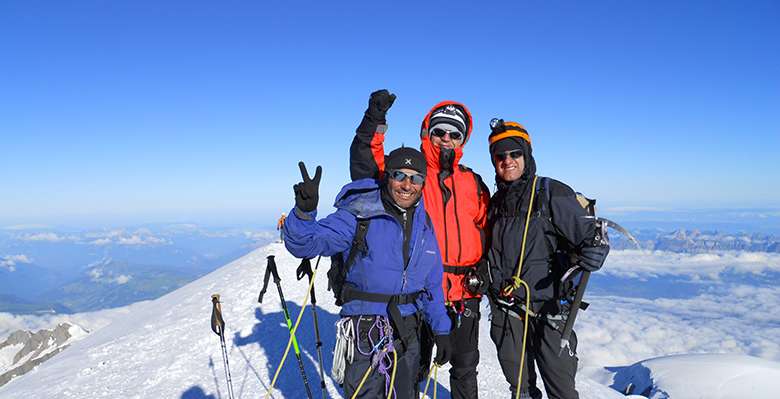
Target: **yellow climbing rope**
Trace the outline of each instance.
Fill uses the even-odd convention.
[[[397,353],[395,349],[392,351],[393,357],[393,363],[390,382],[390,389],[388,399],[392,397],[394,388],[394,384],[396,373],[397,357]],[[355,390],[355,391],[351,397],[351,399],[355,399],[359,393],[366,381],[368,377],[373,370],[373,364],[369,364],[369,366]],[[378,356],[381,356],[385,354],[389,348],[389,345],[386,345],[382,350]]]
[[[307,304],[308,304],[309,296],[313,286],[318,269],[316,266],[313,271],[313,272],[297,318],[292,330],[290,330],[290,336],[282,358],[276,370],[273,378],[266,392],[265,399],[270,398],[273,389],[283,366],[289,353],[295,334],[300,323]]]
[[[427,395],[430,382],[433,376],[434,389],[433,394],[433,399],[436,399],[437,395],[437,377],[439,366],[435,363],[433,363],[430,370],[423,393],[422,399],[423,397],[424,399]]]
[[[528,228],[530,223],[530,217],[532,212],[536,191],[537,176],[534,176],[531,189],[531,195],[527,212],[523,234],[521,248],[520,257],[515,275],[512,278],[513,283],[507,286],[502,290],[502,294],[507,297],[511,296],[514,290],[520,287],[522,281],[520,277],[524,260]]]
[[[502,290],[502,294],[507,297],[511,297],[514,291],[522,286],[525,290],[525,310],[523,328],[523,334],[520,358],[520,365],[518,373],[517,385],[515,399],[519,399],[522,385],[522,379],[526,350],[526,341],[529,321],[529,317],[531,313],[530,302],[531,293],[530,288],[526,282],[520,278],[524,259],[528,231],[536,193],[536,186],[538,176],[534,176],[531,188],[531,195],[527,212],[523,234],[521,248],[520,257],[515,275],[512,278],[512,284],[507,286]]]

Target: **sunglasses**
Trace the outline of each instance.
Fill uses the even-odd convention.
[[[493,156],[499,161],[503,161],[508,158],[506,157],[510,157],[513,159],[517,159],[522,158],[523,154],[522,150],[512,150],[514,151],[510,151],[499,153],[497,153]]]
[[[402,171],[398,170],[394,170],[390,172],[390,177],[394,180],[398,182],[402,182],[408,178],[409,178],[412,184],[417,185],[422,185],[425,180],[425,176],[418,174],[407,174]]]
[[[438,128],[431,130],[431,135],[441,138],[448,134],[451,140],[459,141],[463,138],[463,134],[461,132],[457,131],[449,131],[442,129]]]

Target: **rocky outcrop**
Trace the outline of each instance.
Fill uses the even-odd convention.
[[[18,330],[12,333],[7,339],[0,343],[0,352],[3,356],[0,371],[0,387],[12,379],[29,371],[68,347],[70,343],[86,335],[87,331],[78,326],[67,323],[61,323],[51,330],[42,329],[36,332]]]

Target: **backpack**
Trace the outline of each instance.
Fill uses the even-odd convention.
[[[560,283],[558,289],[557,296],[560,300],[559,306],[566,306],[571,304],[574,298],[580,279],[582,273],[581,269],[572,270],[572,268],[577,262],[577,257],[576,248],[574,248],[564,242],[559,241],[559,244],[554,254],[554,258],[560,274],[555,276]],[[549,219],[550,215],[547,204],[551,203],[550,179],[546,177],[541,177],[541,188],[537,188],[537,195],[540,190],[544,192],[545,200],[540,206],[538,212],[543,217]],[[575,192],[577,202],[585,209],[587,216],[595,217],[596,212],[595,208],[596,200],[588,198],[580,192]],[[590,305],[583,301],[580,305],[580,309],[584,310]]]
[[[366,237],[369,225],[370,219],[358,219],[356,229],[349,253],[345,252],[331,256],[331,264],[327,273],[328,281],[328,290],[332,290],[335,297],[335,302],[337,306],[343,306],[343,298],[342,294],[344,285],[349,269],[355,262],[358,256],[365,256],[368,252],[368,248],[366,242]]]

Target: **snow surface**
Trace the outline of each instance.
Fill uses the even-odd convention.
[[[95,398],[110,397],[227,398],[226,384],[219,339],[210,329],[211,293],[221,294],[233,384],[237,399],[264,395],[285,347],[288,335],[275,287],[270,287],[262,305],[256,303],[268,254],[275,255],[289,309],[294,317],[298,315],[308,281],[297,281],[294,273],[299,261],[288,254],[281,244],[272,244],[255,251],[161,298],[102,313],[97,318],[99,326],[80,323],[93,332],[36,369],[0,388],[0,397]],[[685,352],[751,354],[763,357],[769,365],[780,359],[778,316],[765,313],[752,315],[746,309],[763,296],[780,297],[776,289],[753,294],[746,288],[730,294],[739,295],[738,300],[704,295],[681,301],[653,300],[603,296],[587,297],[593,305],[578,320],[580,371],[576,377],[581,399],[626,398],[610,387],[628,366],[648,358]],[[488,334],[490,328],[484,301],[480,339],[479,391],[482,398],[507,397],[509,392]],[[323,338],[327,385],[330,397],[341,397],[327,373],[331,364],[338,310],[326,288],[328,261],[323,259],[316,281],[320,327]],[[311,313],[307,308],[298,333],[308,377],[315,395],[320,394]],[[295,359],[291,353],[276,385],[274,398],[305,398]],[[439,372],[439,398],[448,398],[448,367]],[[763,389],[780,393],[780,379],[763,381]],[[659,379],[656,385],[675,384],[671,379]],[[753,321],[762,328],[745,328]],[[710,366],[703,362],[701,371]]]
[[[705,355],[682,355],[662,357],[643,361],[617,371],[615,378],[615,388],[624,391],[631,385],[634,393],[646,393],[651,399],[685,398],[725,399],[732,398],[771,399],[778,398],[777,383],[780,378],[780,363],[748,356],[703,354]]]

